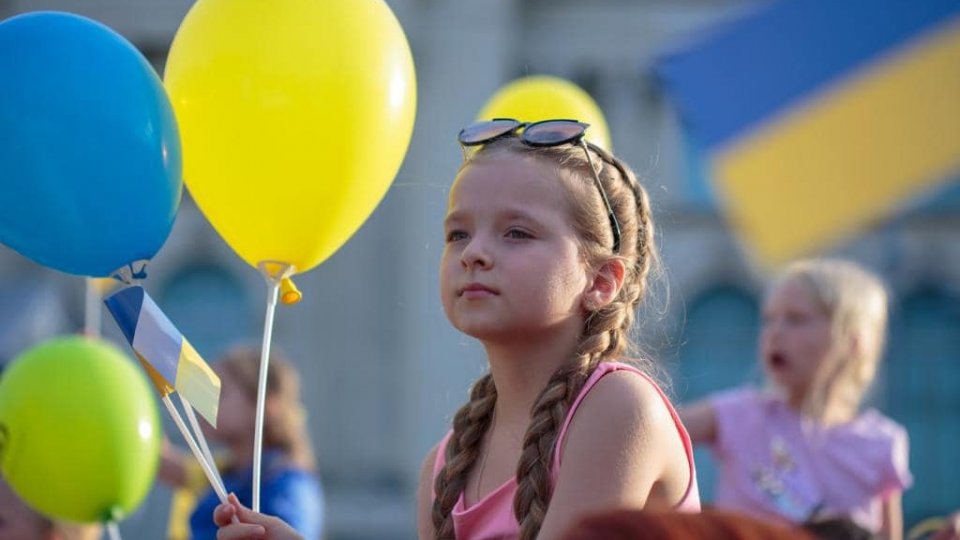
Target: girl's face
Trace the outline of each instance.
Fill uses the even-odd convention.
[[[820,367],[831,353],[833,341],[829,314],[816,301],[808,285],[795,279],[787,279],[774,287],[768,294],[763,307],[763,319],[760,341],[761,362],[773,382],[788,392],[791,397],[802,398],[809,389]]]
[[[446,315],[456,329],[482,340],[505,341],[530,338],[563,328],[582,327],[581,297],[588,287],[588,271],[579,254],[577,235],[571,223],[564,185],[554,169],[533,158],[502,153],[474,161],[463,170],[452,186],[445,225],[445,245],[440,268],[441,298]]]
[[[255,399],[251,399],[245,392],[236,378],[221,366],[215,366],[215,370],[221,380],[221,391],[216,430],[210,435],[220,440],[226,442],[233,440],[238,437],[250,437],[254,430],[256,407]]]

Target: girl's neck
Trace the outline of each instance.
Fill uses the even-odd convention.
[[[491,371],[497,390],[497,408],[498,425],[526,425],[529,421],[531,410],[537,398],[544,389],[552,376],[561,366],[569,362],[574,358],[578,337],[570,332],[562,334],[570,337],[560,337],[553,335],[543,339],[506,343],[483,343],[486,349]]]

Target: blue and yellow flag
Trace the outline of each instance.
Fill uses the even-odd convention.
[[[103,300],[152,380],[164,397],[176,389],[211,425],[216,426],[220,389],[220,381],[218,377],[141,286],[130,286],[119,291]]]
[[[728,216],[760,261],[769,267],[822,249],[919,199],[960,172],[960,0],[786,0],[770,4],[714,32],[693,47],[666,57],[658,68],[694,141],[706,150],[709,174]]]

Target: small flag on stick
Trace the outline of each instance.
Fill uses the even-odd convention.
[[[130,286],[119,291],[106,298],[104,302],[118,324],[152,381],[164,397],[175,390],[195,408],[211,425],[216,426],[220,389],[220,381],[218,377],[141,286]]]

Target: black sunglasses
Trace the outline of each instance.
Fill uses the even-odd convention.
[[[488,121],[476,122],[462,129],[458,136],[459,142],[464,148],[485,144],[505,136],[517,136],[526,145],[536,147],[551,147],[566,144],[574,144],[583,148],[595,182],[607,211],[613,236],[613,253],[620,253],[621,233],[620,227],[593,163],[588,146],[583,137],[589,125],[575,120],[557,119],[526,123],[513,119],[498,118]]]

